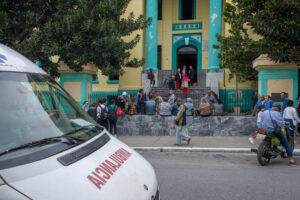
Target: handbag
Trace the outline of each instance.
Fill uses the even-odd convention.
[[[122,113],[122,110],[120,106],[119,106],[117,110],[117,114],[119,117]]]
[[[274,123],[274,122],[271,116],[270,112],[269,110],[269,115],[271,119],[272,123],[274,127],[274,134],[276,137],[280,137],[281,133],[281,127]]]

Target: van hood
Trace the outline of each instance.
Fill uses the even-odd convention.
[[[32,163],[11,168],[0,171],[2,177],[8,185],[33,199],[46,200],[74,199],[106,200],[131,200],[135,199],[142,200],[150,200],[155,194],[157,190],[157,182],[155,173],[151,165],[140,155],[129,147],[118,140],[111,136],[110,141],[98,150],[76,162],[67,166],[58,161],[60,157],[71,153],[97,139],[98,137],[91,139],[91,140],[57,155]]]

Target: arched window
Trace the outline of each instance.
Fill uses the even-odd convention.
[[[186,54],[197,54],[197,48],[193,46],[183,46],[177,49],[177,54],[183,55]]]

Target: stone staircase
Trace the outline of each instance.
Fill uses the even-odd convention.
[[[194,87],[189,87],[188,89],[188,93],[189,93],[188,97],[192,98],[195,109],[199,107],[200,99],[206,95],[209,89],[210,88],[205,88],[198,86]],[[165,87],[152,87],[152,91],[154,91],[159,92],[161,97],[169,97],[169,88]],[[182,98],[184,101],[185,103],[186,98],[184,94],[183,93],[183,89],[178,90],[180,91],[175,90],[174,93],[177,98]]]

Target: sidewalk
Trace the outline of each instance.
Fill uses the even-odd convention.
[[[129,146],[137,150],[142,151],[171,151],[182,152],[186,151],[209,152],[225,152],[246,153],[255,152],[259,145],[262,140],[262,137],[257,138],[254,145],[249,144],[248,136],[192,136],[190,145],[186,145],[186,141],[182,141],[182,146],[174,146],[175,140],[175,136],[119,136],[118,138]],[[296,135],[295,140],[295,154],[300,156],[300,137]]]

